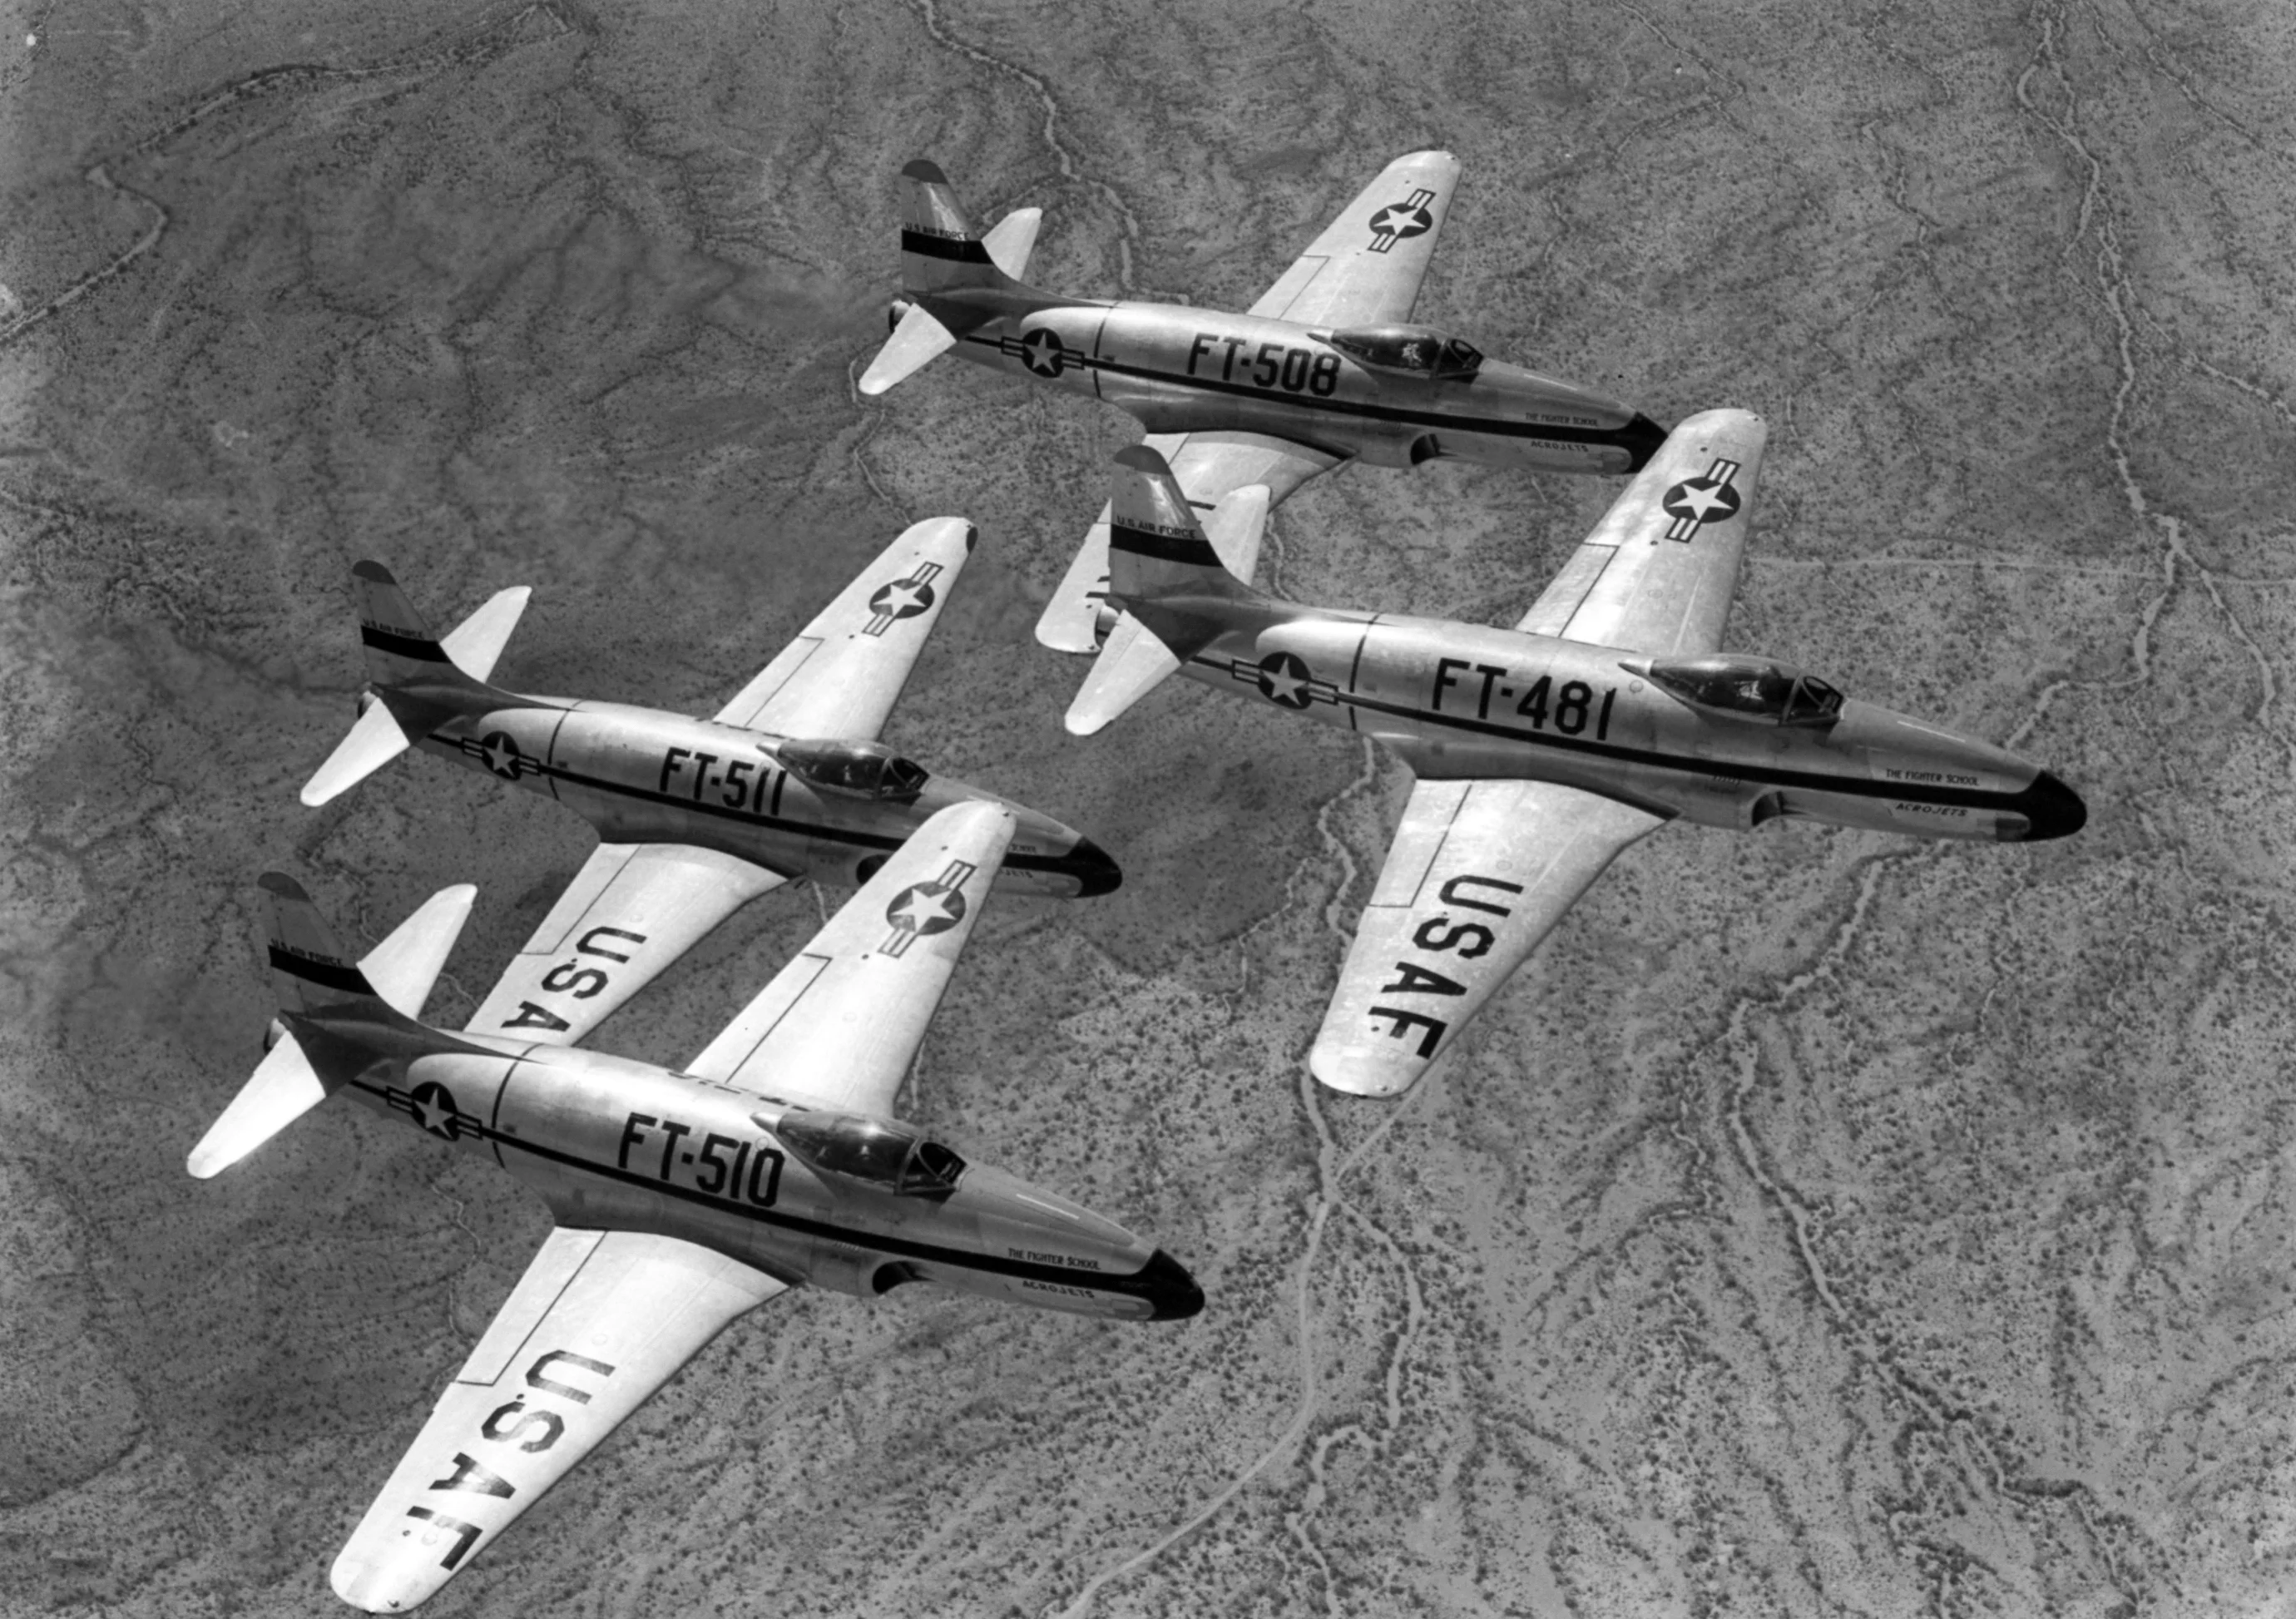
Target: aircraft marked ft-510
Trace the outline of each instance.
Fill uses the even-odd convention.
[[[2062,837],[2085,824],[2082,801],[2054,775],[2004,750],[1843,696],[1824,680],[1772,659],[1717,653],[1735,584],[1767,431],[1758,416],[1716,409],[1682,423],[1513,629],[1302,606],[1259,595],[1225,569],[1167,465],[1145,446],[1119,454],[1104,648],[1067,715],[1072,733],[1092,734],[1174,671],[1374,737],[1401,756],[1418,777],[1309,1060],[1318,1079],[1341,1090],[1390,1095],[1413,1082],[1621,850],[1673,818],[1743,830],[1781,816],[1929,836],[2014,841]],[[1266,510],[1249,489],[1231,497],[1250,516]]]
[[[1120,1319],[1174,1319],[1196,1314],[1204,1297],[1185,1270],[1158,1247],[1058,1195],[975,1163],[892,1114],[892,1105],[1016,829],[1011,810],[977,801],[944,808],[922,826],[684,1072],[528,1040],[432,1029],[416,1019],[472,902],[469,886],[442,891],[355,966],[294,881],[269,874],[270,956],[284,1032],[187,1162],[193,1177],[213,1177],[336,1091],[502,1166],[544,1197],[557,1223],[334,1563],[331,1582],[342,1599],[370,1612],[402,1612],[427,1599],[736,1317],[788,1288],[808,1284],[869,1298],[913,1281],[1044,1308]]]
[[[1521,367],[1486,358],[1464,340],[1407,322],[1458,179],[1459,163],[1448,152],[1416,152],[1390,163],[1245,315],[1140,301],[1113,302],[1048,294],[1022,283],[1042,212],[1022,210],[976,237],[939,167],[920,159],[902,170],[904,296],[892,306],[893,333],[858,382],[863,394],[879,394],[945,351],[1116,404],[1138,418],[1190,500],[1208,511],[1236,489],[1257,486],[1277,505],[1310,477],[1349,459],[1406,467],[1441,456],[1540,471],[1623,474],[1641,468],[1665,437],[1660,425],[1620,402]],[[1039,641],[1062,651],[1091,652],[1107,569],[1108,514],[1104,509],[1037,627]],[[1232,551],[1218,531],[1211,538],[1233,572],[1249,580],[1253,559]]]
[[[359,721],[302,792],[306,805],[324,804],[414,744],[559,801],[589,819],[603,841],[467,1025],[472,1031],[572,1045],[746,902],[792,879],[861,882],[936,810],[964,800],[1004,803],[1021,827],[997,881],[1005,887],[1056,897],[1104,894],[1120,881],[1114,861],[1070,826],[960,781],[933,775],[875,740],[977,537],[964,520],[942,517],[912,525],[734,700],[708,720],[629,705],[520,695],[486,683],[529,594],[523,588],[501,592],[442,640],[436,640],[386,569],[370,561],[355,566],[369,684]]]

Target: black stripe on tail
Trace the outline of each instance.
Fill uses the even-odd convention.
[[[1200,531],[1148,528],[1112,520],[1110,530],[1111,549],[1172,563],[1222,571],[1223,564],[1216,550]]]
[[[361,969],[340,960],[312,956],[275,941],[269,944],[269,962],[273,969],[306,982],[341,993],[380,999]]]

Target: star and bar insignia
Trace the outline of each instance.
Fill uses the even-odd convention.
[[[433,1080],[416,1086],[411,1093],[391,1089],[385,1094],[388,1105],[394,1110],[406,1113],[423,1130],[450,1141],[480,1128],[480,1120],[462,1113],[449,1089]]]
[[[923,562],[908,576],[885,584],[871,596],[868,604],[873,616],[862,633],[879,637],[896,621],[921,615],[933,605],[937,596],[930,582],[945,569],[937,562]]]
[[[929,937],[955,928],[967,914],[967,903],[961,889],[979,867],[973,861],[953,860],[937,880],[910,885],[896,895],[885,912],[890,931],[879,948],[879,953],[898,958],[904,955],[918,937]]]
[[[1265,698],[1281,706],[1294,710],[1306,709],[1313,702],[1337,703],[1337,688],[1331,683],[1315,678],[1308,665],[1295,653],[1279,650],[1255,662],[1239,659],[1230,661],[1231,678],[1254,684]]]
[[[506,780],[515,781],[524,775],[543,773],[542,762],[523,754],[516,740],[504,731],[496,731],[488,734],[481,740],[464,737],[455,744],[459,751],[480,762],[492,773]]]
[[[1735,516],[1741,508],[1741,497],[1731,483],[1742,464],[1725,458],[1718,458],[1704,476],[1677,482],[1667,490],[1661,500],[1662,510],[1673,520],[1664,534],[1668,539],[1688,544],[1704,524],[1724,522]]]
[[[1369,224],[1373,235],[1369,251],[1384,254],[1398,242],[1422,235],[1433,228],[1434,218],[1428,206],[1437,196],[1432,189],[1421,188],[1414,190],[1404,201],[1386,206],[1373,216]]]

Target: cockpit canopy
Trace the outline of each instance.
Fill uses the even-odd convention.
[[[930,778],[927,770],[882,744],[840,741],[792,741],[781,744],[775,751],[779,762],[801,780],[818,789],[847,796],[880,800],[904,801],[915,799]]]
[[[1332,346],[1361,363],[1382,369],[1408,373],[1440,380],[1468,380],[1477,374],[1484,357],[1463,340],[1424,327],[1399,324],[1334,331],[1328,335]]]
[[[1718,654],[1690,659],[1654,661],[1637,671],[1683,702],[1697,708],[1785,725],[1824,725],[1835,719],[1843,700],[1840,692],[1820,678],[1765,657]]]
[[[953,1190],[968,1165],[954,1150],[907,1125],[852,1114],[793,1109],[784,1113],[773,1129],[776,1137],[810,1167],[902,1196],[944,1196]]]

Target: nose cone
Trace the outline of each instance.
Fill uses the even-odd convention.
[[[1114,892],[1120,884],[1123,876],[1118,865],[1103,849],[1090,839],[1079,837],[1073,848],[1053,862],[1053,869],[1078,882],[1078,897],[1095,897]]]
[[[1645,415],[1637,412],[1613,436],[1628,451],[1630,457],[1628,472],[1639,473],[1669,437],[1668,430]]]
[[[2080,830],[2086,824],[2087,811],[2084,801],[2054,773],[2043,769],[2030,785],[2011,800],[2010,808],[2027,818],[2029,826],[2021,841],[2040,841],[2067,836]]]
[[[1189,1273],[1165,1251],[1160,1248],[1139,1271],[1121,1282],[1123,1291],[1145,1298],[1152,1305],[1151,1320],[1185,1319],[1200,1313],[1205,1303],[1205,1294]]]

